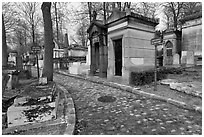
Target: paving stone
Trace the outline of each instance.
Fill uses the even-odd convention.
[[[132,116],[134,116],[134,114],[132,113],[129,114]]]
[[[173,133],[177,131],[176,130],[174,129],[169,132]]]
[[[116,129],[116,127],[114,126],[108,126],[106,129],[111,131]]]
[[[186,128],[181,127],[178,129],[183,130]]]
[[[151,108],[150,111],[154,111],[156,109]]]
[[[134,116],[139,117],[142,116],[138,114]]]
[[[173,121],[166,121],[167,124],[173,123]]]
[[[186,123],[191,124],[193,122],[189,121],[185,121]]]
[[[159,119],[156,119],[157,122],[161,122],[163,120]]]
[[[150,130],[153,132],[154,132],[157,130],[155,129]]]
[[[147,115],[147,113],[145,112],[143,113],[141,114],[143,115]]]
[[[155,110],[160,110],[162,108],[156,107]]]
[[[191,127],[193,126],[188,126],[189,129],[193,128]]]
[[[164,123],[162,122],[158,123],[161,125],[164,125]]]
[[[165,108],[161,110],[168,111],[168,110],[169,109]]]
[[[163,127],[159,127],[164,130],[167,128]]]
[[[142,121],[137,121],[138,124],[142,123],[140,122]]]
[[[129,130],[127,128],[123,127],[119,130],[122,132],[129,132]]]
[[[152,121],[154,119],[152,118],[148,118],[149,121]]]

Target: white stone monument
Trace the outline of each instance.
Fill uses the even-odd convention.
[[[173,57],[173,65],[179,65],[180,63],[180,58],[179,54],[174,54]]]
[[[182,51],[181,60],[181,64],[186,64],[187,52],[188,51]]]
[[[194,51],[188,51],[187,53],[186,64],[187,66],[191,66],[194,65]]]

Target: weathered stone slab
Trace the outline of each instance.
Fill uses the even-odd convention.
[[[180,58],[179,54],[174,54],[173,57],[173,65],[179,65],[180,63]]]
[[[181,60],[181,64],[186,64],[187,55],[187,51],[182,51]]]
[[[39,84],[44,85],[48,84],[47,77],[40,77],[39,80]]]
[[[192,51],[188,51],[187,53],[186,64],[189,65],[194,65],[194,52]]]
[[[164,85],[169,85],[173,83],[177,83],[178,81],[175,79],[163,79],[165,80],[161,80],[160,83]]]
[[[55,102],[45,103],[47,104],[29,105],[25,105],[25,103],[31,98],[27,97],[19,97],[21,98],[17,98],[14,100],[14,104],[8,108],[7,115],[8,123],[8,127],[11,127],[16,126],[29,124],[34,123],[38,123],[43,122],[49,120],[50,120],[55,117],[56,117],[56,113],[54,107],[55,109]]]
[[[202,86],[201,82],[200,84],[187,83],[183,82],[184,83],[172,83],[170,84],[170,88],[175,90],[179,91],[192,95],[202,97]]]

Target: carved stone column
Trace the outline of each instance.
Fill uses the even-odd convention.
[[[90,71],[90,75],[93,76],[95,75],[96,69],[96,64],[95,53],[95,49],[94,45],[92,41],[92,36],[90,39],[90,46],[91,56],[91,60]]]
[[[107,57],[106,59],[107,54],[105,38],[103,34],[100,34],[99,37],[99,43],[100,57],[100,63],[101,61],[99,68],[99,77],[105,78],[106,76],[107,78]]]

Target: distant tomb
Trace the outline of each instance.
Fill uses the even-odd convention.
[[[185,17],[182,19],[180,21],[182,25],[182,52],[187,52],[186,55],[186,62],[184,62],[185,60],[185,56],[182,55],[182,63],[184,63],[188,66],[195,65],[203,64],[201,63],[202,59],[202,12],[199,12],[195,13]]]
[[[187,66],[191,66],[194,65],[194,52],[192,51],[188,51],[187,54],[186,64]]]
[[[186,64],[187,55],[187,51],[182,51],[181,54],[182,52],[181,59],[181,64],[184,65]]]
[[[174,54],[173,57],[173,65],[179,65],[180,63],[180,58],[179,54]]]

